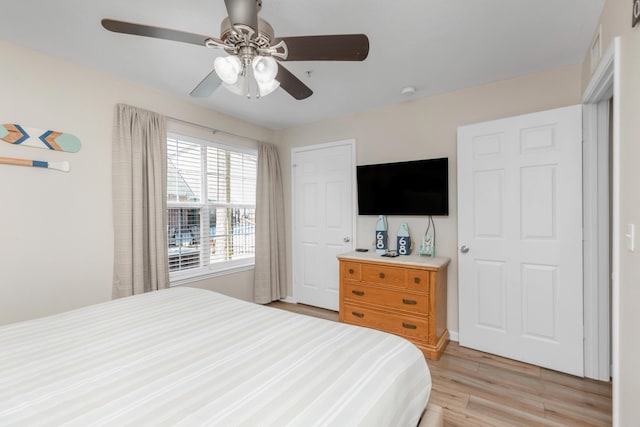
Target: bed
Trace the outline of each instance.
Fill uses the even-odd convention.
[[[52,316],[0,327],[0,426],[52,425],[79,426],[102,425],[194,426],[207,425],[234,426],[416,426],[426,405],[431,387],[431,378],[423,355],[415,346],[402,338],[376,331],[295,314],[238,300],[207,290],[179,287],[121,299]]]

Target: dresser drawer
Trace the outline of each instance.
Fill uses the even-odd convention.
[[[363,265],[361,275],[362,281],[367,282],[400,287],[418,290],[428,290],[428,272],[423,270],[412,269],[372,265]]]
[[[341,274],[344,279],[353,280],[361,280],[361,263],[347,262],[343,261],[341,264]]]
[[[428,321],[427,317],[419,318],[411,316],[404,316],[400,314],[380,311],[352,304],[345,303],[344,308],[345,313],[344,318],[344,322],[376,329],[414,339],[427,340],[428,334]]]
[[[340,257],[340,304],[339,321],[380,330],[404,337],[420,348],[426,358],[438,360],[442,354],[448,342],[448,332],[446,328],[447,310],[447,267],[449,260],[440,258],[430,259],[422,257],[402,256],[395,258],[383,258],[374,253],[365,254],[355,253]]]
[[[376,287],[353,283],[344,284],[345,288],[344,300],[351,300],[357,304],[361,302],[399,309],[408,311],[413,313],[425,315],[428,313],[428,295],[425,294],[421,295],[411,294],[397,290],[381,289]]]

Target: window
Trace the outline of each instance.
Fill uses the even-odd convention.
[[[255,201],[257,166],[257,150],[234,147],[169,133],[167,142],[168,236],[169,269],[172,282],[254,265],[255,243]]]

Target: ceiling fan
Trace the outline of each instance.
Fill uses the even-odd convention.
[[[369,41],[365,34],[303,36],[275,38],[273,27],[266,21],[257,15],[262,6],[262,0],[225,0],[228,17],[222,21],[220,38],[201,35],[170,29],[109,19],[101,20],[103,28],[113,32],[170,40],[213,48],[223,49],[228,55],[215,58],[214,69],[189,94],[194,97],[209,97],[221,84],[235,94],[258,97],[267,95],[280,86],[297,100],[305,99],[312,95],[312,90],[278,62],[295,61],[364,61],[368,55]]]

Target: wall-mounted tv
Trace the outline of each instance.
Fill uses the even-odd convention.
[[[448,158],[431,159],[392,163],[357,166],[358,214],[363,215],[448,215]]]

